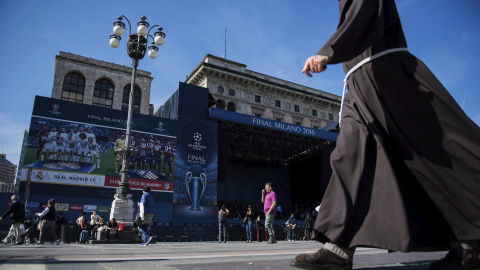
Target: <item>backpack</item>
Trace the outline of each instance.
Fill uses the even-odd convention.
[[[141,221],[142,222],[140,213],[137,213],[137,214],[134,221],[134,226],[137,227],[141,225]]]
[[[220,211],[219,220],[220,223],[225,223],[227,220],[227,216],[225,211]]]

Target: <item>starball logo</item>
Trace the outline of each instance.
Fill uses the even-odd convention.
[[[196,142],[200,142],[202,139],[202,134],[201,134],[197,132],[195,133],[194,133],[193,137]]]
[[[164,123],[163,122],[159,122],[158,125],[158,127],[154,129],[156,130],[160,132],[161,132],[165,131],[164,127]]]
[[[48,112],[54,115],[59,115],[63,114],[59,111],[60,107],[58,104],[53,104],[52,108],[53,109],[48,111]]]

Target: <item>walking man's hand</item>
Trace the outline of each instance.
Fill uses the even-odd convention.
[[[324,71],[328,68],[327,67],[326,65],[330,62],[330,57],[321,55],[316,55],[308,58],[305,63],[302,73],[305,73],[307,76],[312,77],[312,74],[309,72],[315,73],[319,73]]]

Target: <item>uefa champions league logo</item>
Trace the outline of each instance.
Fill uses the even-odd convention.
[[[202,136],[199,132],[195,132],[197,133],[194,133],[193,137],[196,142],[200,142],[202,140]]]
[[[49,110],[48,112],[54,115],[61,115],[62,113],[58,111],[60,107],[58,104],[53,104],[52,106],[52,110]]]
[[[206,147],[205,145],[201,145],[202,135],[200,132],[195,132],[193,135],[193,140],[194,140],[193,144],[188,144],[188,147],[192,148],[194,150],[199,150],[201,151],[206,149]]]
[[[162,122],[158,122],[158,127],[156,128],[155,129],[160,132],[161,132],[165,131],[164,127],[163,129],[164,123]]]

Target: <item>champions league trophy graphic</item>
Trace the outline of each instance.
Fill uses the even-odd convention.
[[[190,199],[192,203],[192,205],[187,209],[194,211],[198,211],[203,209],[198,205],[203,195],[205,189],[207,177],[204,173],[200,173],[200,175],[198,176],[193,176],[193,173],[189,171],[188,173],[187,171],[185,178],[186,188]]]

